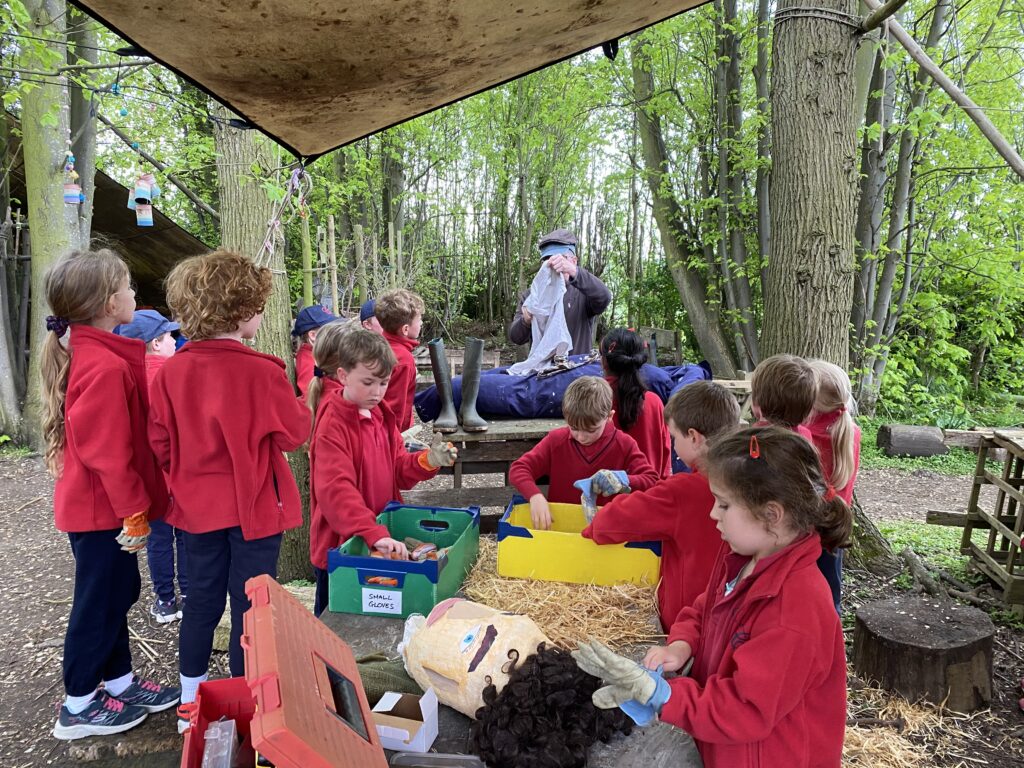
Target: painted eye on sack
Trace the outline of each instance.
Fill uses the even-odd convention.
[[[463,653],[467,652],[471,647],[479,633],[482,625],[477,625],[477,626],[469,630],[463,637],[460,642],[460,652]]]

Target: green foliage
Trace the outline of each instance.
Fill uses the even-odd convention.
[[[34,454],[30,447],[17,444],[8,434],[0,434],[0,458],[25,458]]]
[[[967,570],[969,558],[960,554],[959,549],[963,531],[959,528],[933,525],[916,521],[899,520],[877,522],[879,530],[897,553],[909,546],[922,558],[932,564],[945,570],[956,579],[978,585],[984,578]],[[974,531],[971,538],[980,545],[984,544],[986,531]]]

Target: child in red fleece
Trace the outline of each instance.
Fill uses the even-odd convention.
[[[808,362],[802,358],[786,354],[778,354],[765,359],[756,367],[751,379],[751,400],[752,412],[757,420],[753,426],[775,425],[794,431],[810,441],[812,433],[802,424],[809,416],[815,401],[817,390],[817,379]]]
[[[399,431],[403,432],[413,425],[413,403],[416,387],[417,367],[411,350],[418,346],[424,308],[423,298],[405,288],[385,292],[375,301],[374,314],[383,330],[383,336],[393,351],[397,362],[391,374],[390,381],[383,402],[388,405],[397,420]]]
[[[613,419],[615,426],[635,439],[639,447],[662,479],[671,475],[671,441],[664,417],[664,405],[660,397],[647,389],[640,377],[640,370],[647,361],[647,348],[641,337],[633,331],[625,329],[613,329],[605,335],[600,344],[602,366],[613,392]]]
[[[810,364],[815,373],[817,381],[817,394],[811,417],[807,424],[813,444],[818,451],[826,480],[835,488],[836,493],[848,506],[852,504],[854,485],[859,466],[861,434],[851,415],[856,406],[851,390],[848,374],[837,365],[821,360],[811,360]],[[831,587],[837,612],[841,609],[843,550],[838,549],[833,553],[824,550],[818,564]]]
[[[452,466],[458,451],[438,433],[429,449],[413,454],[406,450],[394,416],[383,400],[396,362],[394,354],[382,336],[362,328],[332,324],[324,327],[314,346],[314,355],[324,380],[335,379],[343,386],[324,389],[322,380],[316,378],[310,387],[310,404],[316,416],[310,447],[311,508],[310,553],[316,576],[315,615],[319,616],[328,605],[327,552],[353,536],[361,536],[369,547],[387,555],[394,553],[407,557],[406,544],[391,537],[386,527],[376,522],[376,516],[389,501],[401,501],[400,489],[411,489],[417,482],[433,477],[441,466]]]
[[[159,623],[168,623],[181,619],[181,609],[175,593],[175,557],[177,553],[177,582],[182,602],[186,599],[188,586],[187,571],[187,555],[182,531],[174,528],[163,520],[151,520],[150,533],[146,546],[147,558],[155,599],[150,609],[150,615]],[[119,325],[115,330],[118,335],[143,341],[146,346],[146,362],[147,387],[151,386],[156,375],[163,365],[175,352],[176,343],[171,333],[180,329],[179,323],[172,322],[155,310],[136,310],[131,323]]]
[[[846,541],[853,523],[848,507],[826,484],[813,445],[788,430],[767,427],[743,429],[717,440],[709,450],[705,465],[716,501],[712,516],[732,552],[718,561],[707,590],[692,607],[684,609],[669,633],[669,645],[650,649],[641,667],[591,642],[574,654],[584,671],[601,676],[609,686],[594,693],[594,704],[608,708],[618,704],[642,726],[659,719],[688,731],[697,743],[705,768],[742,768],[764,766],[840,767],[846,717],[846,661],[841,624],[815,563],[823,545],[832,549]],[[689,676],[665,680],[660,673],[679,671],[693,659]]]
[[[557,503],[579,503],[582,496],[576,481],[590,479],[589,487],[602,489],[598,492],[607,496],[625,490],[646,490],[657,482],[659,475],[641,451],[633,438],[616,428],[612,422],[612,389],[605,379],[584,375],[572,382],[563,396],[562,411],[568,426],[551,431],[532,449],[511,464],[509,479],[523,497],[529,500],[533,527],[545,531],[552,525],[549,501]],[[542,477],[549,478],[549,493],[546,499],[536,483]],[[609,487],[607,478],[612,475],[616,476]]]
[[[180,692],[133,676],[127,614],[139,597],[141,584],[137,556],[149,534],[148,520],[160,517],[166,511],[168,491],[145,437],[148,405],[143,343],[111,333],[118,324],[131,322],[136,304],[127,266],[113,251],[75,252],[57,262],[45,275],[45,298],[54,314],[47,318],[41,365],[45,409],[43,423],[48,468],[55,477],[54,500],[55,526],[68,535],[75,566],[74,595],[64,643],[63,676],[66,696],[53,729],[54,737],[65,740],[119,733],[140,724],[149,713],[173,707]],[[70,330],[66,348],[60,339]]]
[[[320,328],[329,323],[340,319],[317,304],[303,308],[297,315],[291,334],[297,344],[294,363],[294,373],[296,385],[301,401],[306,402],[308,389],[314,374],[313,345]]]
[[[682,608],[692,605],[705,590],[714,564],[724,546],[714,521],[708,516],[715,502],[702,467],[709,441],[739,427],[740,409],[735,397],[720,385],[709,381],[699,381],[686,386],[671,397],[665,409],[665,416],[677,454],[693,471],[668,476],[646,491],[617,496],[603,507],[582,534],[600,544],[655,540],[662,541],[661,580],[658,589],[659,614],[663,628],[668,631]]]
[[[243,613],[250,607],[244,588],[246,580],[259,574],[275,575],[283,531],[302,524],[300,494],[284,453],[298,448],[308,440],[311,423],[309,410],[296,398],[282,359],[247,348],[241,341],[254,338],[261,323],[264,305],[271,292],[271,273],[237,252],[221,250],[181,261],[166,280],[168,306],[176,313],[189,343],[166,362],[153,383],[149,438],[158,459],[169,476],[173,502],[167,522],[185,531],[190,587],[181,622],[179,656],[183,703],[179,710],[179,731],[186,730],[199,683],[206,680],[215,629],[230,595],[231,623],[229,662],[232,676],[245,674],[240,642]]]

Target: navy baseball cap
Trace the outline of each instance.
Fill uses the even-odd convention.
[[[327,311],[324,307],[318,305],[314,305],[303,308],[297,315],[294,326],[291,332],[291,336],[299,336],[338,319],[336,316]]]
[[[360,322],[364,322],[375,316],[375,300],[371,299],[364,303],[361,307],[359,316]]]
[[[125,337],[139,339],[147,343],[159,337],[168,332],[179,330],[179,323],[171,321],[155,310],[136,310],[131,323],[118,325],[113,332]]]

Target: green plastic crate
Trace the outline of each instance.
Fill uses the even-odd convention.
[[[436,544],[439,549],[448,548],[447,553],[434,560],[420,562],[387,560],[370,557],[367,546],[361,537],[353,537],[339,547],[328,552],[329,611],[405,618],[412,613],[428,614],[437,603],[455,595],[478,557],[480,507],[457,508],[417,507],[392,502],[377,516],[377,522],[387,527],[391,537],[400,540],[409,537]]]

